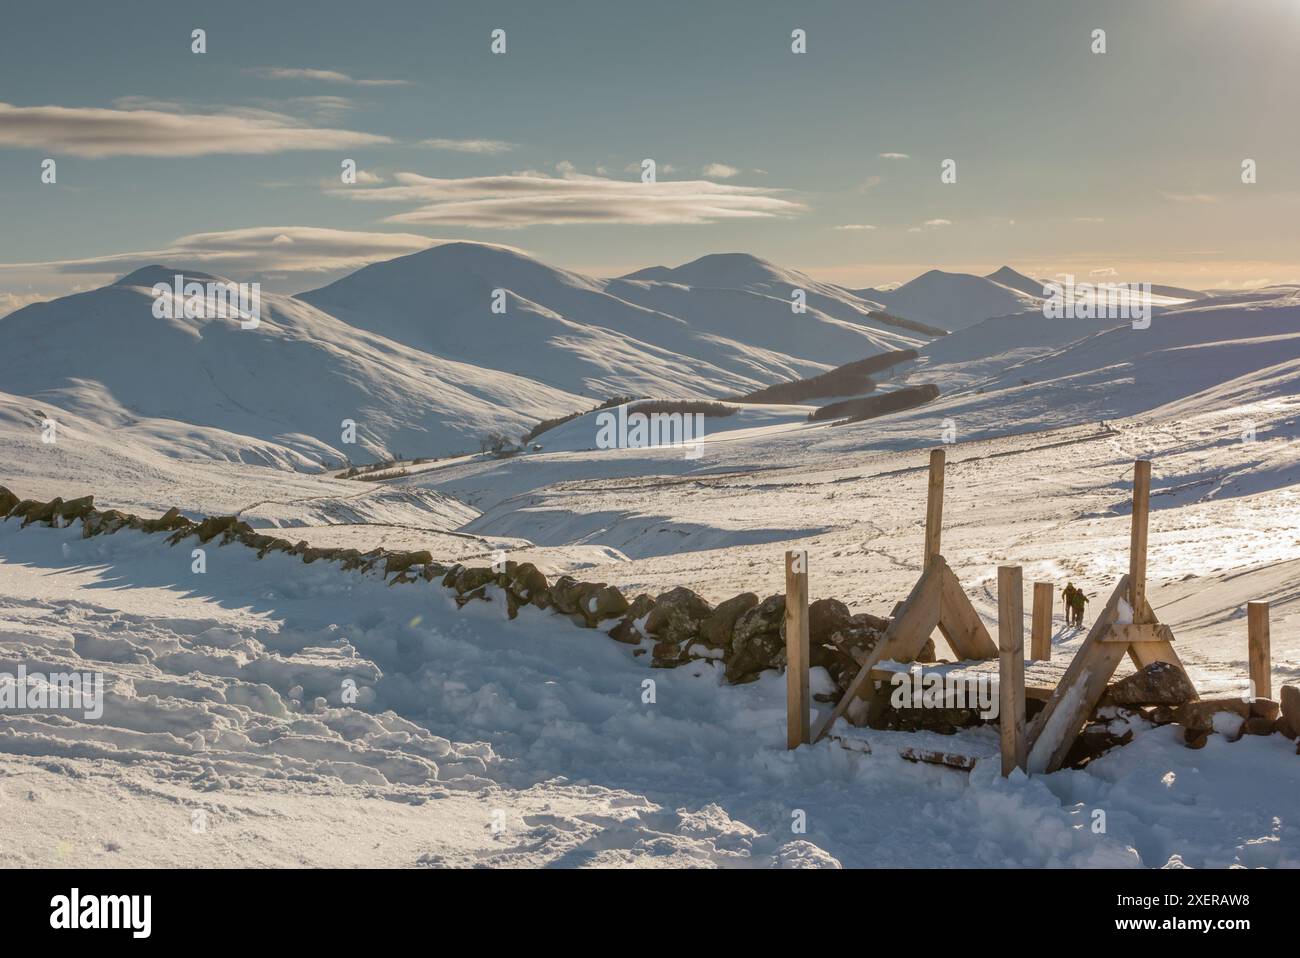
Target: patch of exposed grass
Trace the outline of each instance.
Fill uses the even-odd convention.
[[[661,414],[677,414],[690,415],[701,414],[707,417],[724,417],[733,415],[737,410],[720,402],[681,400],[648,400],[629,407],[629,413],[641,413],[646,415]]]
[[[917,357],[919,353],[914,349],[891,351],[846,364],[816,376],[768,386],[738,398],[736,402],[757,403],[795,404],[811,398],[841,395],[852,395],[874,391],[876,385],[869,375]]]
[[[939,387],[932,384],[905,387],[891,392],[837,402],[818,409],[809,415],[809,421],[844,420],[836,424],[856,422],[915,407],[934,400],[940,393]]]
[[[545,432],[589,413],[617,406],[633,401],[633,397],[615,397],[605,401],[589,410],[579,411],[540,422],[531,429],[523,438],[522,443],[527,444]]]

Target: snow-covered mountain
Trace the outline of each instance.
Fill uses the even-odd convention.
[[[210,446],[212,456],[285,464],[335,463],[346,455],[359,461],[400,451],[426,455],[476,448],[478,437],[492,430],[522,432],[539,419],[584,405],[581,398],[530,379],[420,351],[355,327],[290,296],[262,294],[259,326],[246,329],[232,316],[156,318],[152,288],[156,282],[171,285],[178,270],[157,266],[138,270],[108,287],[22,308],[1,320],[0,389],[38,401],[43,399],[111,429],[153,419],[157,435],[178,437],[200,433],[197,442],[178,443],[175,455],[190,455]],[[342,442],[343,420],[356,422],[356,446]],[[190,271],[185,280],[204,283],[221,279]]]
[[[232,282],[210,274],[158,265],[142,268],[103,288],[20,309],[3,319],[0,389],[110,428],[131,428],[133,438],[161,451],[301,469],[388,457],[440,455],[474,449],[486,433],[519,436],[540,420],[581,410],[615,394],[687,399],[731,395],[820,372],[885,351],[923,346],[931,337],[872,314],[878,305],[748,256],[704,257],[668,279],[600,279],[554,268],[513,250],[483,244],[453,243],[365,268],[337,282],[299,296],[262,295],[260,326],[246,330],[234,315],[156,317],[154,284]],[[803,313],[791,309],[791,288],[803,288],[809,300]],[[356,423],[356,445],[343,441],[346,419]],[[491,309],[497,289],[506,312]]]
[[[514,249],[458,241],[366,267],[327,286],[294,296],[264,294],[259,327],[247,330],[232,316],[157,318],[153,285],[172,285],[178,272],[199,283],[230,281],[161,265],[142,268],[106,287],[23,308],[0,320],[0,390],[113,429],[130,429],[133,441],[177,457],[202,456],[300,469],[397,456],[436,456],[474,449],[487,433],[520,436],[540,420],[582,411],[611,396],[717,399],[812,375],[889,350],[921,349],[917,374],[940,374],[945,391],[987,377],[1108,324],[1089,321],[1048,327],[1015,321],[1042,315],[1039,282],[1006,266],[986,277],[931,271],[897,288],[852,291],[743,253],[711,254],[675,267],[655,266],[615,278],[599,278],[553,267]],[[356,444],[343,441],[346,420],[356,422]],[[972,331],[944,337],[937,327]]]
[[[1030,277],[1013,269],[1009,266],[1004,265],[994,272],[987,274],[984,278],[994,283],[1026,294],[1036,298],[1042,298],[1044,294],[1044,282]]]
[[[871,318],[872,306],[845,292],[745,255],[706,257],[676,271],[657,268],[620,279],[601,279],[555,268],[514,250],[476,243],[453,243],[371,266],[299,298],[355,326],[438,355],[523,375],[571,392],[603,397],[623,393],[680,397],[720,396],[822,371],[851,359],[924,344],[930,336]],[[791,309],[790,288],[805,289],[809,308],[800,314]],[[502,291],[505,313],[491,310],[495,290]]]
[[[1007,268],[1017,286],[1007,286],[993,278],[931,270],[900,286],[890,289],[871,288],[855,291],[855,295],[881,303],[891,313],[951,330],[961,329],[991,317],[1040,310],[1043,298],[1041,284]],[[1037,292],[1033,292],[1033,284],[1038,286]]]

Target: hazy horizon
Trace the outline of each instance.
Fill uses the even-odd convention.
[[[357,9],[329,0],[307,21],[287,9],[235,0],[220,17],[149,0],[130,9],[13,9],[0,42],[6,77],[0,112],[0,202],[11,229],[0,235],[0,315],[26,303],[97,286],[148,262],[197,267],[296,291],[320,285],[360,266],[454,239],[518,246],[548,264],[604,277],[739,250],[853,289],[906,281],[930,269],[985,274],[1005,264],[1031,276],[1146,282],[1208,290],[1300,282],[1299,194],[1291,184],[1300,135],[1290,120],[1300,67],[1294,56],[1300,6],[1290,0],[1262,0],[1245,8],[1213,0],[1047,5],[1031,2],[876,4],[829,2],[806,11],[770,4],[664,2],[630,34],[619,9],[583,1],[552,12],[521,3],[435,12],[408,0]],[[641,182],[644,159],[656,161],[656,183]],[[341,182],[343,161],[355,161],[356,183]],[[506,31],[504,53],[491,51],[495,29]],[[792,31],[804,30],[805,52],[794,53]],[[204,52],[194,52],[193,30],[204,29]],[[43,182],[45,160],[56,162],[54,182]]]

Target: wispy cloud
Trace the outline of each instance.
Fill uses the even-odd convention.
[[[419,142],[419,145],[431,149],[464,153],[494,155],[508,152],[516,148],[516,144],[502,140],[475,138],[464,139],[442,138],[429,138]]]
[[[738,175],[741,171],[740,169],[730,165],[721,163],[710,163],[703,167],[702,173],[705,177],[726,179]]]
[[[410,85],[410,81],[394,79],[358,79],[340,71],[308,68],[264,67],[248,71],[265,79],[284,80],[303,80],[350,85],[362,87],[385,87]]]
[[[131,110],[50,106],[20,107],[0,102],[0,147],[38,149],[90,158],[114,156],[154,156],[187,157],[215,154],[265,154],[296,150],[325,150],[393,142],[389,137],[339,129],[313,127],[287,115],[265,110],[235,109],[209,114],[166,112],[155,109]]]
[[[422,250],[446,241],[408,233],[383,233],[292,226],[284,227],[260,227],[184,235],[160,249],[117,253],[98,257],[41,262],[0,264],[0,270],[86,274],[118,274],[156,263],[171,266],[199,266],[215,271],[226,271],[237,274],[275,272],[302,273],[358,268],[370,263]]]
[[[898,160],[911,159],[908,154],[896,152],[883,152],[878,154],[878,157],[884,159]]]
[[[50,295],[39,293],[14,293],[0,291],[0,317],[36,302],[43,302],[53,297]]]
[[[846,231],[869,231],[874,230],[878,227],[870,224],[847,224],[833,227],[835,230]]]
[[[935,218],[926,221],[919,226],[909,227],[908,232],[915,233],[947,227],[952,225],[952,221],[944,218]]]
[[[279,97],[257,97],[249,100],[254,109],[296,116],[307,116],[319,121],[334,121],[357,108],[357,102],[349,97],[333,94]],[[246,106],[217,105],[190,100],[131,95],[118,97],[111,101],[113,107],[126,111],[150,110],[167,113],[208,115],[213,114],[240,114],[251,109]]]
[[[573,173],[570,168],[560,178],[534,172],[454,179],[435,179],[412,173],[395,174],[396,185],[371,189],[333,189],[330,193],[356,200],[418,204],[415,209],[389,216],[384,222],[410,224],[430,224],[509,229],[545,224],[702,224],[731,219],[790,216],[804,211],[805,205],[779,196],[784,190],[715,183],[705,180],[644,183]]]
[[[1221,198],[1219,195],[1206,193],[1189,193],[1167,192],[1162,191],[1161,194],[1164,198],[1173,202],[1184,204],[1210,204],[1219,202]]]

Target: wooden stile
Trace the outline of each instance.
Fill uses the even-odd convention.
[[[1249,669],[1253,696],[1260,698],[1272,699],[1269,603],[1262,601],[1251,601],[1247,605],[1248,620]]]
[[[793,749],[810,741],[809,661],[810,656],[808,570],[807,551],[786,551],[786,596],[785,611],[787,666],[787,749]]]
[[[941,538],[946,457],[945,449],[939,448],[931,450],[930,455],[923,569],[928,569],[934,557],[941,553]]]
[[[939,564],[941,601],[939,627],[941,633],[959,659],[990,659],[998,657],[998,648],[951,568],[940,558]]]
[[[1031,620],[1031,660],[1036,661],[1047,661],[1051,659],[1052,615],[1054,585],[1050,582],[1034,582]]]
[[[941,571],[945,566],[941,556],[937,556],[931,569],[922,574],[881,638],[862,662],[857,675],[834,709],[825,719],[813,738],[814,742],[820,741],[839,718],[843,716],[852,702],[859,698],[869,700],[875,692],[871,672],[875,664],[887,658],[902,662],[913,662],[939,622],[941,605]]]
[[[1025,769],[1027,755],[1025,723],[1023,596],[1022,575],[1020,567],[1011,566],[998,568],[999,644],[999,716],[1001,736],[1001,772],[1004,777],[1010,775],[1013,769]]]
[[[1134,485],[1132,503],[1129,580],[1130,594],[1127,598],[1133,610],[1134,622],[1142,623],[1146,602],[1145,597],[1149,504],[1151,477],[1151,464],[1149,460],[1137,460],[1134,467]]]

